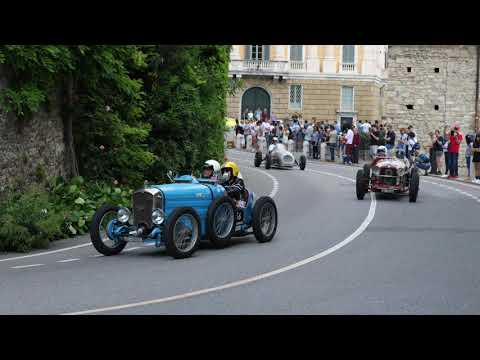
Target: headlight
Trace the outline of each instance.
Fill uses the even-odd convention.
[[[400,168],[396,170],[398,171],[397,172],[398,176],[400,176],[400,177],[405,175],[405,169],[401,168]]]
[[[129,209],[125,208],[121,207],[123,208],[120,208],[117,214],[117,217],[118,221],[124,224],[128,222],[131,214]]]
[[[372,174],[376,176],[378,176],[380,173],[380,169],[378,167],[374,167],[373,169],[372,167]]]
[[[163,210],[159,209],[155,209],[152,213],[152,222],[156,225],[160,225],[164,222],[165,218],[165,214],[164,214]]]

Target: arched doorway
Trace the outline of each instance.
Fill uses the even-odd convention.
[[[242,120],[247,109],[253,112],[259,108],[262,110],[266,108],[269,115],[271,110],[270,107],[271,102],[270,100],[270,96],[267,91],[262,88],[258,87],[252,87],[244,92],[242,99],[241,110],[241,114]]]

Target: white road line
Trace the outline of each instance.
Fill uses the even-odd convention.
[[[133,248],[129,248],[125,250],[123,250],[123,252],[127,252],[137,250],[135,249],[139,249],[142,247],[131,247]]]
[[[41,266],[44,266],[44,264],[31,264],[31,265],[15,266],[11,268],[14,269],[20,269],[29,268]]]
[[[87,243],[70,247],[60,249],[56,250],[39,253],[29,255],[14,257],[4,259],[0,259],[0,262],[10,261],[28,258],[39,256],[52,254],[66,251],[70,250],[84,247],[92,245],[90,241],[89,243]]]
[[[480,203],[480,197],[478,197],[470,193],[464,191],[455,187],[437,183],[435,181],[425,180],[422,179],[422,183],[423,182],[436,185],[449,190],[454,191],[465,196],[470,198]]]
[[[96,255],[91,255],[88,257],[94,258],[101,257],[105,256],[102,254],[98,254]]]
[[[72,258],[74,259],[69,259],[57,261],[59,263],[65,263],[69,262],[78,261],[81,259],[77,258]]]
[[[320,259],[337,251],[347,245],[354,240],[365,231],[374,218],[376,209],[376,201],[375,194],[371,192],[371,201],[369,211],[367,216],[360,226],[349,236],[345,239],[337,244],[315,255],[292,264],[267,273],[260,274],[256,276],[214,287],[172,296],[152,300],[121,305],[63,314],[66,315],[79,315],[92,314],[110,311],[119,310],[155,304],[165,303],[172,301],[184,299],[241,286],[271,277],[303,266]],[[334,174],[327,174],[343,178],[345,177]],[[349,181],[355,182],[356,181],[348,178]]]

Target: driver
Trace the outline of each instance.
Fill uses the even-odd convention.
[[[371,165],[372,166],[376,164],[379,160],[386,158],[387,154],[387,150],[385,146],[382,145],[377,148],[376,156],[373,161]]]
[[[239,177],[239,169],[237,165],[233,162],[228,161],[223,165],[221,169],[222,177],[222,183],[227,193],[230,197],[238,202],[238,201],[242,200],[245,189],[244,181]]]
[[[220,163],[215,160],[207,160],[203,166],[202,173],[202,178],[206,179],[217,180],[219,179],[220,171]]]
[[[278,137],[273,137],[271,145],[269,147],[269,152],[272,152],[277,147],[278,141]]]

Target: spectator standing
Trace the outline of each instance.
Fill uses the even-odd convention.
[[[385,146],[386,142],[386,132],[384,127],[383,124],[380,124],[379,127],[379,146]]]
[[[379,144],[379,132],[376,126],[377,125],[373,125],[370,130],[370,155],[373,159],[375,157]]]
[[[331,160],[333,163],[335,160],[335,152],[337,141],[337,133],[335,127],[332,125],[330,128],[330,130],[328,140],[328,145],[330,150]]]
[[[473,139],[470,138],[470,136],[466,136],[466,142],[467,146],[465,154],[466,159],[467,175],[467,180],[471,180],[471,163],[473,144]]]
[[[265,107],[261,114],[261,120],[264,121],[268,121],[269,119],[268,113],[266,108]]]
[[[386,139],[385,137],[386,143],[385,147],[386,146],[388,153],[389,156],[392,156],[392,148],[393,150],[395,145],[396,135],[394,131],[393,132],[391,125],[388,125],[387,128]]]
[[[259,121],[263,120],[261,118],[262,112],[260,108],[257,108],[256,112],[255,110],[255,115],[254,115],[256,120]]]
[[[353,132],[354,133],[353,138],[353,162],[354,164],[358,164],[359,160],[359,153],[361,141],[361,139],[359,131],[357,127],[354,127]]]
[[[475,178],[472,182],[479,184],[480,184],[480,132],[477,132],[474,140],[472,146],[472,161],[474,166],[475,174]]]
[[[434,133],[434,139],[433,146],[434,154],[436,162],[437,175],[442,175],[443,161],[444,156],[443,153],[443,149],[444,139],[440,134],[440,132],[437,128]]]
[[[350,126],[349,126],[346,134],[345,137],[346,148],[345,153],[346,153],[345,162],[349,164],[349,165],[353,165],[352,164],[353,157],[352,159],[353,151],[353,147],[354,133]]]
[[[313,159],[318,159],[319,157],[319,152],[320,134],[320,130],[318,126],[316,125],[314,129],[313,133],[311,137],[311,142],[313,154]]]
[[[450,135],[449,131],[448,126],[445,126],[444,129],[444,140],[443,147],[445,162],[445,175],[442,177],[447,177],[449,173],[450,168],[449,153],[448,151],[450,139]]]
[[[370,133],[371,125],[369,121],[365,121],[365,123],[363,125],[362,129],[361,129],[364,134],[368,134]]]
[[[248,116],[249,110],[250,109],[246,108],[243,114],[243,120],[248,120]]]
[[[449,168],[449,179],[458,179],[458,157],[460,149],[461,142],[463,138],[462,134],[460,133],[459,129],[456,125],[451,131],[450,133],[449,148],[448,146],[449,160],[450,165]]]
[[[430,142],[427,147],[428,147],[429,151],[429,156],[431,168],[430,169],[430,174],[436,174],[437,172],[437,165],[436,160],[434,147],[435,145],[435,140],[434,133],[432,132],[429,133],[430,141]]]

